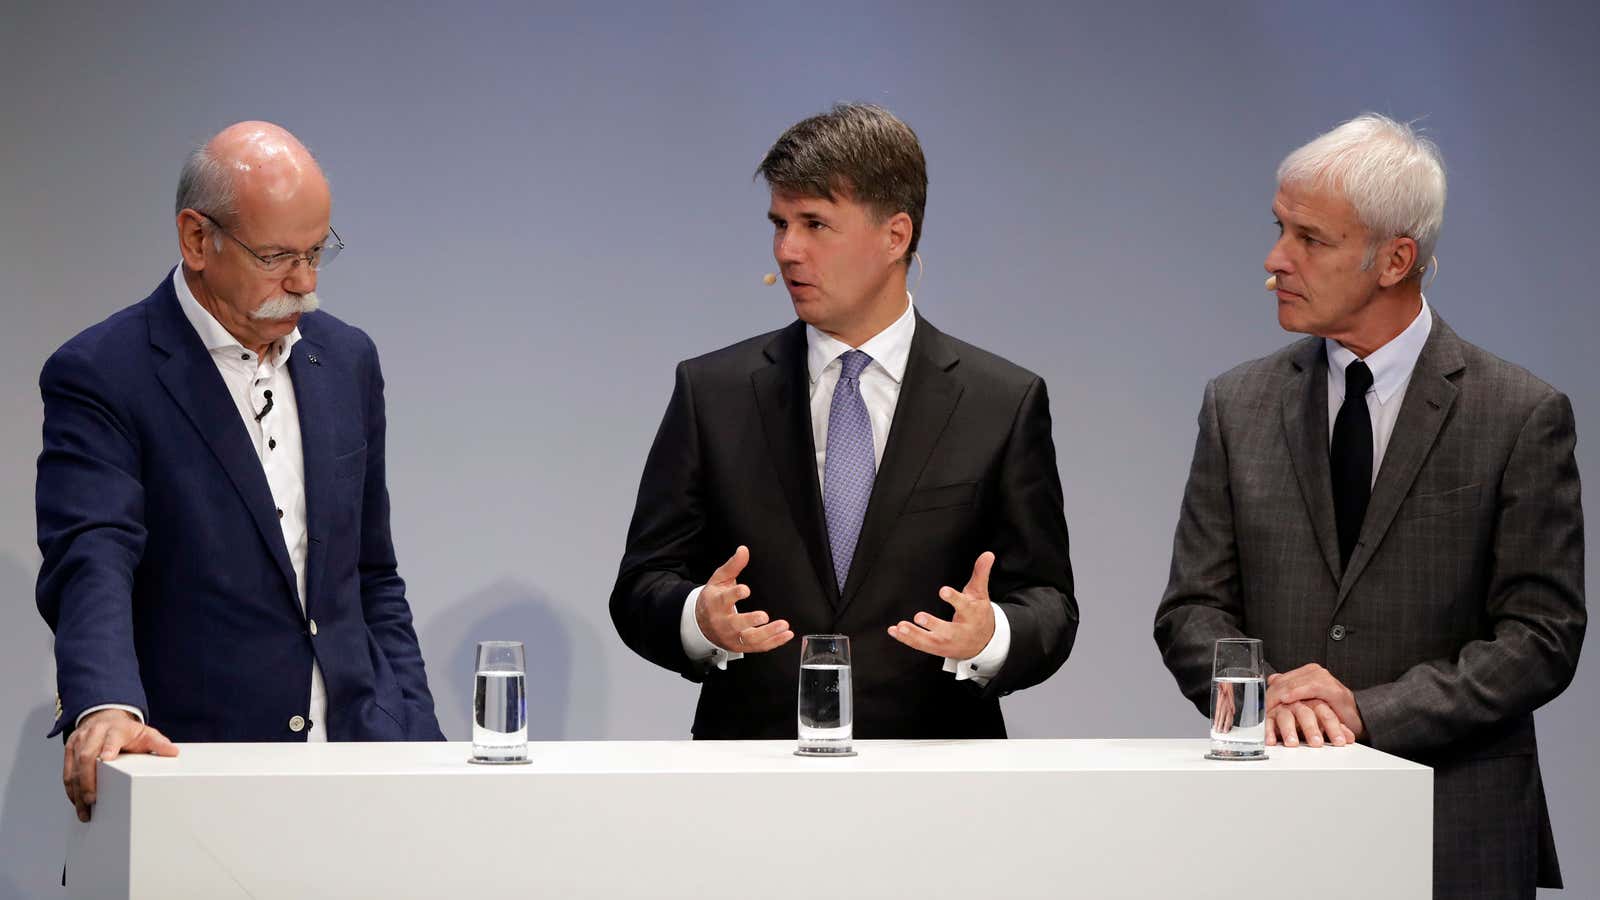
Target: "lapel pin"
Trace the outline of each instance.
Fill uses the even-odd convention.
[[[314,354],[308,354],[307,361],[310,365],[316,366],[320,366],[319,358]]]

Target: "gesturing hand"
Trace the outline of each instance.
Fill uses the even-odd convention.
[[[902,621],[888,629],[889,635],[907,646],[937,656],[959,660],[975,658],[989,643],[995,631],[994,613],[988,590],[988,581],[996,556],[986,551],[978,557],[967,585],[959,592],[948,586],[940,588],[939,596],[954,608],[952,620],[946,621],[926,612],[916,613],[913,623]]]
[[[695,608],[696,623],[707,639],[725,651],[740,653],[766,652],[782,645],[794,637],[786,620],[769,621],[769,615],[763,611],[739,612],[735,605],[750,596],[750,587],[738,583],[737,578],[749,562],[750,555],[747,547],[741,544],[730,558],[715,571],[700,592]]]

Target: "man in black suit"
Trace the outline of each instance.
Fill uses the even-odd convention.
[[[905,280],[920,234],[927,185],[925,160],[913,130],[881,107],[849,103],[794,125],[779,138],[757,169],[771,190],[774,255],[800,321],[678,365],[675,388],[646,464],[610,610],[623,641],[645,658],[703,685],[692,731],[700,739],[795,738],[799,633],[840,633],[852,638],[856,738],[1004,738],[1000,696],[1041,682],[1063,665],[1079,624],[1045,384],[1031,372],[940,332],[916,313]]]

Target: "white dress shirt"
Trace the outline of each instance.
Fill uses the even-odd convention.
[[[854,348],[807,325],[807,360],[810,383],[810,408],[819,485],[824,483],[828,422],[833,395],[842,370],[841,356],[852,349],[858,349],[873,358],[858,380],[872,428],[875,466],[881,465],[907,365],[916,323],[913,301],[908,292],[905,312],[893,323],[858,347]],[[1008,621],[1001,607],[991,602],[996,626],[992,638],[978,655],[968,660],[945,659],[944,669],[960,680],[971,679],[983,685],[1000,669],[1008,655],[1011,635]],[[704,636],[693,614],[703,585],[688,594],[680,618],[680,640],[691,660],[706,660],[724,670],[728,661],[741,658],[744,654],[721,649]]]
[[[1384,456],[1398,418],[1408,384],[1431,330],[1432,315],[1424,297],[1418,314],[1406,329],[1364,359],[1373,376],[1373,383],[1365,395],[1371,420],[1373,441],[1372,484],[1376,482]],[[1325,339],[1328,368],[1329,435],[1330,449],[1335,421],[1345,397],[1345,369],[1359,358],[1353,352],[1331,339]]]
[[[308,540],[303,457],[299,417],[295,393],[287,363],[293,346],[301,339],[297,328],[270,348],[268,358],[242,346],[194,296],[179,265],[171,277],[182,310],[208,350],[241,417],[241,421],[257,451],[277,512],[281,531],[296,578],[297,594],[304,613]],[[308,694],[307,741],[326,742],[327,695],[320,668],[314,658]],[[106,705],[89,708],[79,718],[104,708],[124,709],[143,719],[140,710],[122,705]],[[271,392],[271,409],[257,421],[257,415],[267,408],[267,392]]]

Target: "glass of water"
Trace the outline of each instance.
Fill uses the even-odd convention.
[[[849,638],[843,635],[807,635],[802,638],[800,677],[798,693],[798,744],[796,756],[855,756],[852,746],[853,726],[851,664]]]
[[[477,644],[473,707],[472,762],[486,764],[519,764],[528,763],[524,649],[522,642],[484,641]]]
[[[1205,757],[1217,760],[1257,760],[1266,758],[1264,713],[1266,688],[1262,660],[1262,643],[1258,638],[1219,639],[1215,644],[1211,702],[1210,750]]]

